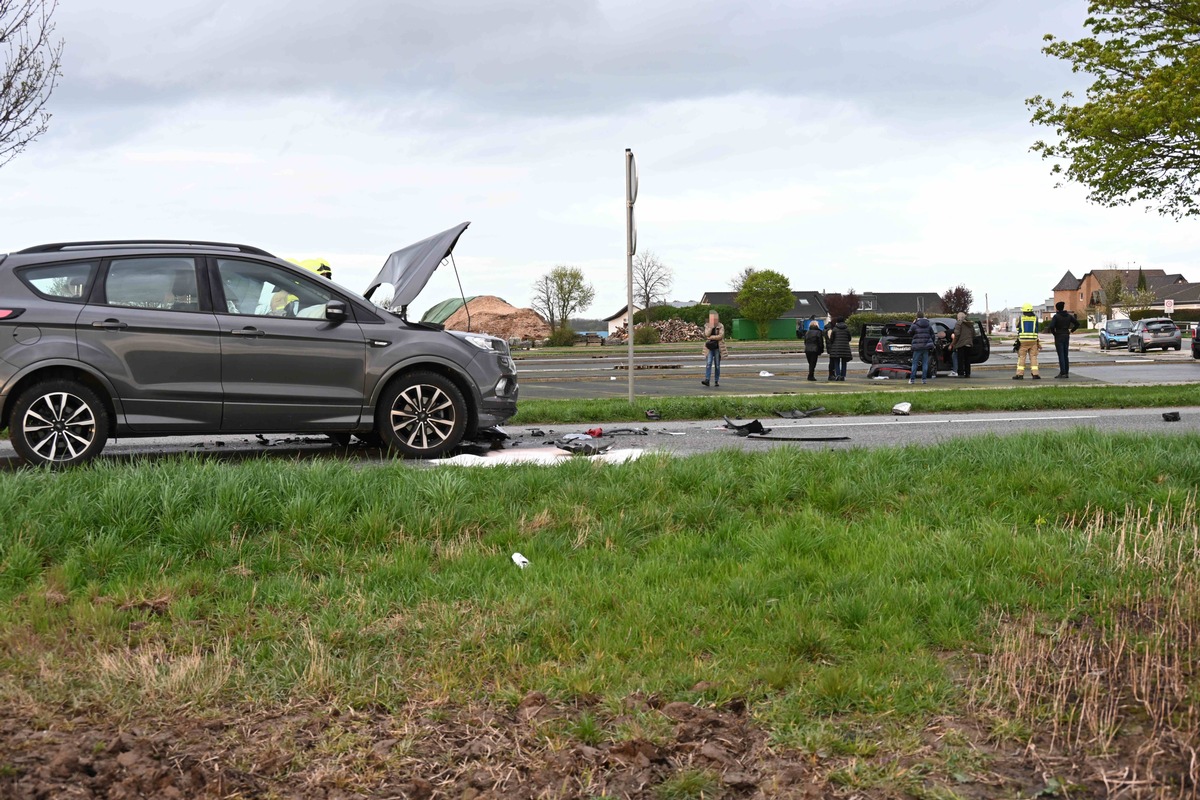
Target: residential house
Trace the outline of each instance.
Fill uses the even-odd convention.
[[[629,321],[627,311],[628,305],[622,307],[617,312],[610,316],[602,320],[607,323],[609,335],[615,334],[618,329],[627,325]],[[634,305],[634,314],[643,310]]]
[[[1088,308],[1105,305],[1106,299],[1105,286],[1111,283],[1114,276],[1119,276],[1124,289],[1132,291],[1136,289],[1139,273],[1137,269],[1129,270],[1100,269],[1087,272],[1080,278],[1076,278],[1071,271],[1066,272],[1053,289],[1053,303],[1063,302],[1066,310],[1072,312],[1081,319],[1086,318]],[[1154,291],[1159,287],[1187,284],[1187,280],[1180,274],[1167,274],[1163,269],[1143,269],[1139,271],[1145,278],[1148,290]]]
[[[919,311],[923,311],[929,316],[935,316],[942,313],[941,296],[935,292],[864,292],[859,295],[859,311],[882,314],[893,314],[903,316],[914,315]]]

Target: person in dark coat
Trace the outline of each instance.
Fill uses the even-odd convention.
[[[851,343],[851,333],[843,317],[837,317],[827,334],[827,347],[830,359],[830,381],[844,381],[849,360],[852,356]]]
[[[971,374],[970,349],[973,345],[974,331],[973,324],[966,319],[965,313],[959,311],[951,340],[956,365],[958,377],[969,378]]]
[[[1059,365],[1059,373],[1054,377],[1060,379],[1069,379],[1069,345],[1070,335],[1079,327],[1075,315],[1065,310],[1065,303],[1060,301],[1055,304],[1056,312],[1047,326],[1047,331],[1053,334],[1054,341]]]
[[[808,364],[808,381],[815,381],[815,369],[820,355],[824,353],[825,347],[824,334],[820,331],[818,321],[810,320],[808,329],[804,337],[805,353]]]
[[[910,371],[909,383],[913,384],[918,372],[918,364],[921,363],[921,384],[925,383],[928,376],[930,359],[935,343],[935,333],[932,325],[922,310],[911,325],[912,339],[912,361]]]

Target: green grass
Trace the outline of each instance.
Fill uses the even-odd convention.
[[[579,460],[561,466],[471,470],[263,461],[233,466],[189,458],[143,466],[106,463],[62,473],[23,470],[0,479],[0,698],[129,715],[148,708],[201,710],[224,704],[270,705],[307,700],[343,707],[393,708],[409,700],[515,700],[535,688],[559,697],[619,698],[637,690],[683,700],[745,698],[780,736],[813,749],[856,747],[810,721],[854,713],[910,719],[942,710],[958,693],[946,670],[946,654],[983,646],[997,613],[1033,609],[1059,619],[1124,579],[1063,520],[1090,507],[1172,506],[1200,485],[1199,440],[1078,433],[962,440],[931,447],[832,453],[784,449],[763,453],[725,452],[683,459],[651,456],[618,468]],[[571,733],[586,742],[610,736],[598,719],[584,718]],[[1153,465],[1112,480],[1109,464]],[[521,571],[509,559],[515,550],[533,562]],[[689,688],[702,681],[712,685],[700,698]]]
[[[895,391],[875,391],[852,393],[816,391],[791,395],[753,396],[643,397],[631,404],[623,399],[521,400],[512,424],[560,424],[644,421],[646,409],[655,408],[668,420],[714,419],[723,416],[738,417],[771,416],[773,412],[824,406],[831,415],[884,414],[899,400]],[[1171,407],[1198,403],[1194,386],[1045,386],[1005,389],[961,389],[923,390],[911,398],[916,413],[979,411],[1015,411],[1094,408]]]

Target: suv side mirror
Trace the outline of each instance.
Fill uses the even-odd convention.
[[[347,318],[347,309],[344,302],[339,300],[329,300],[325,306],[325,320],[336,323],[344,322]]]

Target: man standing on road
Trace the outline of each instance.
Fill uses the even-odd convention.
[[[926,317],[923,311],[918,311],[917,317],[911,325],[912,341],[911,345],[912,361],[910,371],[909,384],[913,384],[917,376],[918,364],[921,364],[921,384],[925,383],[928,376],[930,358],[936,343],[935,335],[932,325]]]
[[[1027,303],[1022,306],[1022,313],[1017,325],[1018,339],[1018,358],[1014,380],[1022,380],[1024,376],[1025,363],[1028,358],[1030,364],[1031,376],[1033,380],[1040,380],[1038,369],[1038,353],[1040,346],[1038,335],[1039,325],[1038,317],[1034,314],[1032,305]]]
[[[951,345],[958,376],[962,378],[970,378],[971,372],[970,349],[973,345],[974,332],[972,323],[966,319],[966,313],[958,312],[956,319],[956,325],[951,338]]]
[[[1069,353],[1068,349],[1070,336],[1078,327],[1078,323],[1073,313],[1065,311],[1065,302],[1056,302],[1056,312],[1047,327],[1048,332],[1053,334],[1059,367],[1059,373],[1054,378],[1059,379],[1069,379]]]

